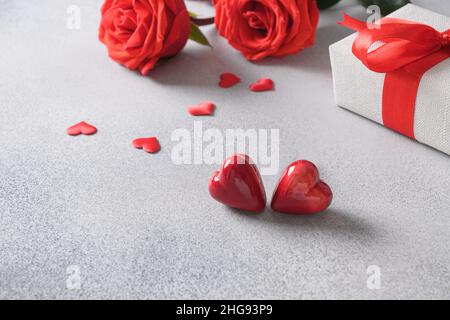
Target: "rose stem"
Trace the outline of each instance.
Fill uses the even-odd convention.
[[[197,18],[191,17],[191,21],[198,26],[204,26],[209,25],[214,23],[214,17],[208,18]]]

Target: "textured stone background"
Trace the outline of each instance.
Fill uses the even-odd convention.
[[[297,55],[280,60],[270,59],[258,65],[247,62],[209,27],[204,29],[214,47],[214,51],[190,43],[180,56],[160,65],[149,77],[142,77],[119,66],[107,58],[105,49],[97,40],[100,2],[91,0],[0,0],[0,293],[0,298],[414,298],[450,298],[450,227],[450,160],[448,156],[409,140],[334,105],[328,46],[350,32],[335,25],[341,9],[363,18],[364,10],[348,1],[323,14],[317,37],[317,46]],[[308,218],[279,215],[268,210],[260,215],[246,215],[226,208],[210,199],[206,184],[216,166],[204,165],[176,166],[170,161],[171,134],[175,128],[193,129],[193,118],[186,114],[186,106],[209,98],[218,104],[217,116],[203,120],[203,128],[281,128],[280,162],[281,168],[298,158],[313,160],[334,190],[335,200],[327,213]],[[149,155],[131,148],[132,138],[151,134],[160,137],[162,149],[158,155]],[[267,74],[278,83],[275,93],[253,94],[246,89],[246,83]],[[68,137],[64,129],[81,120],[90,121],[100,129],[93,137]],[[216,85],[218,75],[224,71],[236,71],[244,77],[244,83],[230,90],[219,90]],[[81,30],[66,29],[66,9],[72,3],[81,7]],[[368,290],[366,268],[377,264],[381,269],[381,290]],[[72,265],[80,267],[81,290],[68,290],[66,269]],[[414,1],[433,10],[450,15],[450,1]],[[276,174],[264,177],[269,198],[278,178]],[[211,11],[206,4],[188,5],[203,12]]]

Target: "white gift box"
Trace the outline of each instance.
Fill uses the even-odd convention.
[[[370,70],[357,58],[352,54],[352,45],[357,35],[356,33],[330,46],[330,52],[336,104],[383,125],[382,112],[382,99],[385,74],[374,72]],[[414,126],[414,132],[416,140],[446,153],[450,155],[450,59],[446,59],[426,72],[420,83],[415,107]],[[417,6],[409,4],[388,16],[426,24],[441,32],[450,29],[450,18]]]

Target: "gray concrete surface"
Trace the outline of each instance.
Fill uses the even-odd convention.
[[[323,13],[315,47],[285,59],[270,59],[258,64],[248,63],[209,27],[204,30],[214,46],[213,51],[190,43],[178,57],[162,64],[147,78],[126,70],[107,58],[105,48],[97,41],[100,1],[80,0],[37,1],[1,0],[0,9],[0,298],[58,298],[69,299],[92,298],[337,298],[388,299],[411,298],[450,298],[450,180],[448,156],[403,137],[334,105],[328,46],[350,32],[335,25],[341,9],[363,18],[365,10],[349,1]],[[214,100],[218,107],[215,117],[203,119],[204,128],[235,128],[280,129],[280,170],[296,159],[308,159],[315,162],[334,191],[334,201],[327,213],[307,218],[281,215],[268,210],[260,215],[242,214],[214,202],[208,195],[207,182],[217,165],[174,165],[170,156],[174,144],[169,137],[176,128],[193,129],[193,118],[186,114],[186,107],[206,99]],[[131,147],[131,139],[156,134],[163,146],[158,155],[148,155]],[[98,135],[89,137],[70,137],[65,134],[66,127],[83,119],[99,127]],[[273,93],[255,94],[248,91],[245,85],[261,76],[271,76],[278,86]],[[219,90],[216,84],[218,75],[224,71],[235,71],[244,78],[241,85],[229,90]],[[66,29],[67,7],[73,4],[81,8],[81,29]],[[373,291],[367,287],[371,264],[379,266],[382,288]],[[447,1],[414,1],[433,10],[450,14],[450,5]],[[269,199],[278,178],[278,174],[263,177]],[[71,266],[79,269],[80,289],[76,289],[76,274],[69,275]]]

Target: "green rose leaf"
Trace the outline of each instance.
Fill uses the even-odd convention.
[[[359,2],[363,4],[366,8],[367,7],[371,5],[376,5],[380,7],[382,15],[387,15],[411,2],[408,0],[359,0]]]
[[[208,40],[205,35],[204,35],[200,29],[195,23],[191,22],[190,27],[191,25],[191,29],[189,39],[194,41],[202,45],[211,46]]]
[[[340,0],[317,0],[317,3],[320,10],[323,10],[328,8],[340,2]]]

